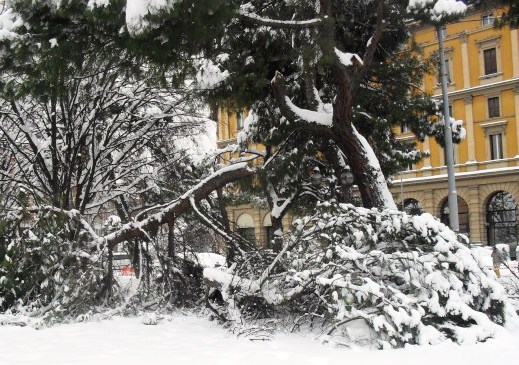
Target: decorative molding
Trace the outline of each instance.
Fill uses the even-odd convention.
[[[467,43],[467,34],[464,30],[464,32],[461,32],[460,35],[460,39],[461,43]]]
[[[489,122],[481,124],[479,125],[484,128],[485,128],[501,126],[506,126],[508,122],[506,121],[508,120],[500,120],[502,121],[497,121]]]
[[[478,46],[480,50],[480,51],[484,48],[495,46],[500,47],[501,35],[496,35],[483,39],[474,41]]]
[[[483,94],[487,90],[492,89],[496,89],[502,87],[507,87],[511,86],[516,88],[519,87],[519,78],[515,78],[496,82],[491,84],[481,85],[449,92],[448,95],[450,97],[460,97],[467,94]],[[440,98],[443,96],[440,94],[432,96],[435,98]]]
[[[464,98],[465,105],[466,104],[472,104],[473,100],[473,95],[469,94],[471,95],[466,95]]]
[[[506,134],[507,121],[505,120],[500,120],[502,121],[489,122],[481,124],[480,125],[483,129],[485,136],[497,134],[503,134],[504,137]]]

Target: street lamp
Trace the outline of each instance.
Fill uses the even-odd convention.
[[[339,176],[340,185],[339,187],[343,193],[341,194],[345,199],[345,200],[349,201],[351,197],[351,188],[354,182],[354,177],[349,166],[347,166],[341,173]],[[324,180],[324,178],[320,171],[319,167],[315,167],[312,171],[310,178],[310,183],[313,188],[317,189],[321,187]],[[335,195],[335,182],[331,181],[330,184],[330,189],[329,194],[332,199]]]
[[[453,154],[453,149],[452,134],[449,111],[447,81],[447,72],[445,63],[444,44],[444,33],[441,26],[437,24],[436,31],[438,36],[439,48],[441,85],[442,89],[444,125],[446,161],[448,178],[448,198],[449,218],[450,228],[457,233],[459,232],[459,225],[456,187]]]
[[[318,188],[321,184],[323,180],[323,176],[321,175],[320,170],[318,167],[315,167],[312,171],[312,173],[310,179],[311,185],[316,188]]]
[[[343,186],[350,187],[353,185],[354,181],[354,177],[349,166],[347,166],[347,168],[341,173],[340,177],[341,185]]]
[[[350,203],[351,201],[351,187],[353,186],[354,182],[354,177],[349,166],[346,166],[345,170],[342,171],[340,175],[340,180],[341,186],[340,190],[341,192],[342,202]]]

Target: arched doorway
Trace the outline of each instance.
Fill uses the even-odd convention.
[[[403,210],[401,206],[400,209],[406,212],[407,214],[412,215],[419,215],[425,212],[424,211],[422,204],[417,200],[412,198],[409,198],[404,200],[403,205]]]
[[[462,233],[468,236],[470,232],[469,213],[469,209],[467,204],[465,200],[458,195],[457,198],[458,211],[459,229],[459,233]],[[448,198],[445,198],[442,202],[440,212],[440,218],[441,222],[450,227],[449,216]]]
[[[249,214],[245,213],[239,216],[236,222],[238,233],[245,239],[251,243],[256,243],[255,229],[255,225],[253,217]]]
[[[498,243],[505,243],[509,244],[518,240],[517,213],[517,205],[516,201],[510,193],[505,191],[498,191],[489,198],[486,209],[487,235],[487,243],[490,245],[494,245]]]

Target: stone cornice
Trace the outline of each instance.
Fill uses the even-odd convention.
[[[452,91],[448,93],[449,98],[459,97],[463,97],[474,94],[479,94],[489,90],[506,87],[510,86],[515,89],[515,88],[519,87],[519,77],[509,79],[489,84],[481,85],[463,89]],[[436,94],[438,95],[433,95],[433,98],[441,98],[441,94]]]

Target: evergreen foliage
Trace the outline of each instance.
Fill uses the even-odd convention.
[[[107,282],[106,269],[106,251],[92,249],[88,236],[84,235],[67,216],[43,210],[33,216],[20,209],[18,216],[3,217],[4,226],[1,238],[0,285],[0,307],[2,311],[39,317],[48,323],[76,318],[109,304],[108,299],[112,284]]]
[[[466,237],[457,238],[455,234],[428,214],[410,216],[401,212],[379,211],[327,203],[319,206],[314,215],[296,220],[294,231],[286,237],[282,254],[266,262],[248,260],[224,272],[209,268],[203,273],[210,280],[218,281],[226,301],[225,312],[229,319],[239,322],[250,315],[250,302],[264,303],[251,312],[256,316],[266,311],[271,316],[292,314],[299,324],[322,319],[325,338],[338,337],[339,343],[347,340],[349,322],[360,320],[377,334],[377,343],[381,346],[399,347],[408,344],[434,344],[449,339],[462,343],[483,341],[495,335],[498,327],[514,314],[507,301],[504,289],[487,275],[480,259],[466,245]]]

